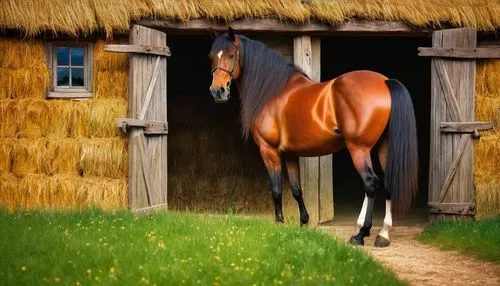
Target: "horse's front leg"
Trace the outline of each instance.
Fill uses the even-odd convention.
[[[300,182],[300,178],[299,159],[297,156],[285,155],[285,160],[288,173],[289,180],[292,191],[293,196],[297,202],[299,208],[300,216],[300,221],[301,225],[307,224],[309,220],[309,216],[304,203]]]
[[[282,209],[282,191],[281,168],[281,160],[280,155],[278,150],[270,146],[264,142],[259,142],[259,147],[262,158],[266,167],[268,171],[271,183],[272,189],[272,196],[275,208],[275,217],[277,222],[282,223],[284,222],[283,214]]]

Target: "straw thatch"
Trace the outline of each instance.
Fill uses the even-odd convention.
[[[145,17],[164,18],[185,21],[192,19],[203,18],[218,21],[230,21],[240,19],[252,19],[269,18],[300,23],[315,21],[333,24],[337,24],[353,18],[386,20],[407,22],[416,26],[429,26],[438,27],[449,24],[455,27],[470,26],[482,31],[492,31],[500,27],[500,5],[499,1],[483,0],[420,0],[416,1],[402,0],[314,0],[311,4],[303,5],[297,0],[281,0],[277,3],[273,0],[186,0],[182,1],[172,0],[114,0],[110,1],[98,0],[82,0],[68,5],[67,1],[61,0],[48,1],[38,0],[4,0],[0,12],[0,28],[19,29],[29,36],[45,31],[61,32],[74,36],[91,33],[102,29],[109,37],[114,32],[127,32],[133,22]]]
[[[476,142],[474,148],[475,153],[474,164],[474,174],[475,182],[477,214],[481,217],[500,214],[500,178],[499,174],[500,166],[500,60],[485,60],[477,62],[476,95],[476,104],[475,119],[479,121],[491,121],[495,122],[495,126],[493,130],[483,133],[479,141]]]

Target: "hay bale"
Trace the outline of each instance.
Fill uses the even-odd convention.
[[[126,179],[116,179],[92,177],[84,177],[81,185],[78,190],[77,197],[78,202],[82,205],[93,207],[98,207],[104,209],[113,209],[126,208],[128,205],[128,188]]]
[[[81,152],[80,169],[85,177],[92,176],[99,176],[115,178],[126,178],[128,175],[128,165],[127,156],[128,152],[126,142],[124,139],[118,138],[104,138],[102,139],[88,139],[82,140]]]
[[[482,60],[477,62],[476,83],[476,108],[475,119],[479,121],[491,121],[495,122],[495,129],[487,132],[483,133],[479,141],[475,142],[474,149],[475,153],[474,162],[474,172],[476,192],[476,204],[478,217],[482,217],[500,214],[500,178],[497,171],[500,170],[500,60]]]
[[[11,174],[4,174],[0,175],[0,207],[9,210],[7,211],[12,211],[16,209],[21,207],[21,198],[18,191],[19,182],[19,178],[10,173]]]
[[[119,98],[128,99],[128,54],[124,53],[117,53],[107,52],[103,49],[106,42],[100,41],[95,45],[94,56],[93,83],[94,89],[94,98],[98,99],[105,98]]]
[[[0,139],[0,174],[5,174],[10,172],[11,167],[11,163],[12,155],[11,157],[12,151],[12,139]]]
[[[28,174],[21,176],[20,181],[18,188],[18,198],[21,208],[25,209],[40,208],[46,208],[50,206],[50,199],[51,201],[50,191],[53,187],[46,175],[38,174]]]
[[[496,174],[492,176],[477,178],[475,182],[476,188],[475,187],[476,195],[476,205],[478,217],[485,217],[489,216],[500,215],[500,174]]]
[[[108,52],[104,51],[104,45],[112,42],[98,41],[95,46],[94,51],[94,63],[93,70],[94,72],[107,71],[119,71],[128,72],[128,53],[120,53]]]
[[[91,101],[90,106],[90,112],[88,124],[89,126],[89,136],[92,138],[105,138],[118,136],[122,135],[121,130],[116,127],[116,118],[123,118],[127,116],[127,110],[128,104],[126,100],[112,98],[114,99],[96,99]]]
[[[18,101],[16,112],[17,116],[18,128],[18,136],[28,138],[40,137],[45,136],[50,118],[48,101],[41,99],[23,99]]]
[[[1,40],[0,69],[0,99],[44,98],[49,87],[50,83],[50,71],[46,62],[46,53],[44,44],[39,41],[13,40]]]
[[[45,174],[48,168],[47,151],[47,140],[44,138],[35,138],[31,139],[21,138],[19,139],[14,139],[12,145],[12,165],[11,169],[13,173],[18,174]]]
[[[15,101],[11,100],[0,100],[0,138],[10,137],[14,137],[17,131],[16,110],[17,106]]]
[[[88,137],[89,131],[90,106],[89,99],[84,101],[72,101],[68,108],[70,108],[70,120],[68,133],[70,137],[75,138],[83,138]]]
[[[71,121],[73,108],[72,107],[73,105],[71,101],[65,100],[48,100],[47,104],[49,112],[48,113],[48,121],[46,133],[45,132],[46,137],[57,138],[64,138],[68,137]]]
[[[119,98],[128,99],[128,71],[99,71],[94,73],[94,96],[96,99],[107,98]]]
[[[47,157],[48,165],[46,173],[50,175],[57,174],[70,174],[75,176],[79,174],[79,167],[81,148],[81,143],[74,139],[49,139],[47,143]]]

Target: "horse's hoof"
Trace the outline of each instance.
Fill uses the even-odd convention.
[[[306,225],[308,224],[309,220],[309,216],[304,216],[306,217],[301,217],[300,220],[300,224],[301,226]]]
[[[388,247],[390,245],[390,241],[387,239],[379,235],[378,234],[375,240],[374,245],[376,247]]]
[[[364,241],[363,236],[359,235],[353,235],[350,239],[348,243],[352,245],[364,246]]]
[[[284,218],[282,217],[276,217],[276,223],[284,223]]]

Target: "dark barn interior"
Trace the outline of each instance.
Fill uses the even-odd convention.
[[[239,102],[236,88],[232,88],[232,96],[228,104],[215,104],[208,91],[211,81],[210,66],[208,55],[212,39],[207,35],[169,35],[167,41],[172,53],[168,61],[168,113],[169,129],[168,150],[169,174],[168,187],[169,205],[171,209],[181,210],[259,214],[272,214],[273,209],[268,178],[257,148],[253,141],[244,142],[240,135],[239,114]],[[327,80],[348,71],[359,69],[370,69],[398,79],[406,85],[412,96],[416,112],[419,143],[420,163],[420,188],[414,207],[425,209],[427,201],[429,130],[430,80],[430,60],[417,56],[417,47],[430,46],[431,42],[430,38],[374,37],[336,37],[322,37],[321,46],[321,68],[322,80]],[[336,211],[347,210],[352,214],[357,215],[364,195],[362,191],[360,179],[353,167],[347,152],[343,151],[334,156],[334,196]],[[381,209],[384,205],[383,194],[379,194],[376,206]],[[284,192],[290,192],[285,182]],[[381,216],[384,211],[377,211]]]

